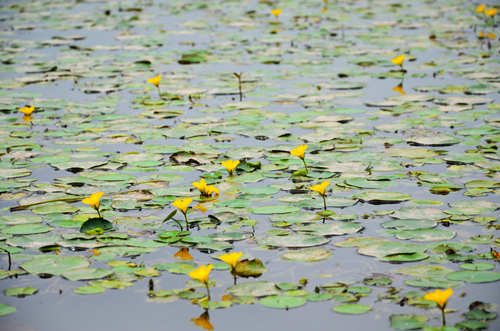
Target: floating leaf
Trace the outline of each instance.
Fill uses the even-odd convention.
[[[267,307],[273,308],[277,308],[286,309],[298,307],[304,305],[307,301],[307,299],[303,297],[285,296],[272,295],[266,297],[259,300],[259,303]]]
[[[305,249],[300,251],[290,252],[281,255],[281,258],[287,260],[306,262],[315,262],[320,261],[327,260],[333,257],[333,253],[325,249],[321,248],[312,248],[310,249]]]
[[[346,314],[363,314],[371,310],[372,308],[371,306],[356,304],[346,304],[348,305],[343,305],[334,307],[333,310],[336,312]]]

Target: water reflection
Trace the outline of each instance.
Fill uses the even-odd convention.
[[[207,309],[205,312],[201,314],[198,318],[194,318],[189,321],[196,323],[194,324],[197,326],[201,326],[203,329],[208,330],[214,330],[214,328],[210,322],[209,319],[210,319],[209,314]]]
[[[401,95],[405,95],[406,94],[404,90],[403,89],[403,83],[401,82],[400,84],[393,88],[392,89],[392,90],[401,94]]]
[[[189,248],[182,248],[172,257],[176,258],[180,258],[180,260],[191,260],[194,258],[190,255],[189,250]]]

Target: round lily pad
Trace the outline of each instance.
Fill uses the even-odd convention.
[[[306,235],[296,234],[298,235],[278,236],[268,236],[256,241],[261,246],[289,247],[308,247],[322,245],[327,243],[331,240],[325,238],[321,236],[310,235]]]
[[[364,227],[358,224],[350,222],[332,222],[334,223],[319,224],[315,224],[293,228],[300,234],[325,235],[339,235],[352,234],[361,231]]]
[[[250,207],[249,212],[256,214],[283,214],[295,212],[300,210],[300,208],[298,207],[282,205],[276,205],[272,206],[266,206],[251,208]]]
[[[105,288],[100,286],[83,286],[75,289],[73,292],[79,294],[94,294],[101,293],[105,291]]]
[[[333,308],[334,311],[339,313],[348,314],[363,314],[371,310],[373,308],[370,306],[358,304],[347,304],[345,305],[337,306]]]
[[[276,295],[280,294],[280,290],[277,288],[275,283],[264,281],[257,281],[253,282],[244,283],[232,286],[225,290],[232,295],[240,297],[241,296],[251,296],[255,297]]]
[[[364,191],[364,192],[356,194],[352,196],[353,198],[371,202],[395,202],[411,200],[412,198],[410,194],[400,193],[396,192],[378,191]]]
[[[475,263],[465,263],[460,265],[459,267],[462,269],[474,271],[485,271],[493,269],[495,267],[494,265],[489,263],[484,263],[479,262]]]
[[[452,239],[457,233],[453,231],[442,230],[438,229],[416,229],[414,230],[409,230],[397,232],[395,235],[399,239],[407,240],[408,239],[413,241],[420,242],[439,241]]]
[[[90,268],[85,267],[81,268],[77,268],[65,271],[61,273],[62,276],[70,280],[76,281],[77,280],[86,280],[103,278],[111,275],[114,271],[104,269]]]
[[[469,283],[483,283],[492,282],[500,280],[500,272],[484,271],[456,271],[446,275],[446,278],[450,280],[461,281],[465,281]]]
[[[19,224],[21,225],[16,225],[6,228],[2,229],[1,233],[8,234],[15,234],[19,235],[24,234],[32,234],[43,233],[51,231],[53,228],[50,227],[45,225],[39,224]]]
[[[307,249],[299,251],[294,251],[286,253],[280,256],[282,259],[295,261],[308,262],[314,262],[321,261],[329,259],[333,257],[333,253],[325,249],[321,248],[310,248],[312,249]]]
[[[271,295],[273,296],[268,296],[259,300],[259,303],[267,307],[274,308],[286,309],[298,307],[303,305],[307,302],[306,298],[298,296],[287,296]]]
[[[41,274],[60,275],[64,272],[71,269],[88,267],[90,263],[84,259],[78,256],[61,257],[57,256],[49,256],[24,262],[19,266],[23,269],[32,274]]]

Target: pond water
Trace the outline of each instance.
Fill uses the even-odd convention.
[[[176,329],[187,330],[322,329],[333,328],[359,330],[441,329],[442,315],[435,302],[422,298],[436,289],[454,288],[446,310],[446,330],[500,328],[497,315],[500,309],[498,218],[499,199],[500,81],[498,17],[475,10],[480,4],[464,1],[184,1],[43,0],[37,1],[3,1],[0,5],[1,42],[0,115],[0,330]],[[113,223],[113,229],[82,229],[82,225],[97,214],[83,199],[104,191],[99,207],[103,217]],[[206,289],[187,275],[191,270],[212,263],[210,301],[204,300]],[[174,209],[174,199],[194,199],[188,210],[189,234],[181,212],[163,222]],[[236,283],[220,254],[242,251]],[[202,179],[219,189],[220,195],[202,199],[192,183]],[[316,214],[324,210],[322,196],[309,188],[326,181],[327,214]],[[305,174],[303,161],[289,152],[307,143],[304,156],[309,172]],[[220,163],[228,159],[241,161],[232,176]],[[23,118],[19,108],[35,106],[32,116]],[[484,12],[498,7],[498,1],[488,1]],[[147,81],[161,73],[159,88]],[[402,67],[390,61],[404,54]],[[277,18],[270,11],[283,9]]]

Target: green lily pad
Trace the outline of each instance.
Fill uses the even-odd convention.
[[[252,282],[244,283],[232,286],[225,290],[232,295],[240,297],[243,296],[250,296],[257,297],[277,295],[280,294],[280,290],[277,288],[275,283],[264,281],[258,281]]]
[[[81,268],[86,268],[90,263],[84,259],[78,256],[58,257],[60,256],[48,256],[46,257],[40,258],[24,262],[19,266],[23,269],[32,274],[41,274],[60,275],[64,272],[72,269]]]
[[[459,323],[458,323],[455,325],[457,328],[471,330],[476,330],[487,329],[489,326],[489,324],[484,322],[476,321],[463,321]]]
[[[272,206],[266,206],[251,208],[250,207],[249,212],[256,214],[283,214],[296,212],[300,210],[300,208],[292,206],[280,205],[276,205]]]
[[[289,247],[308,247],[322,245],[327,243],[331,240],[325,238],[321,236],[310,235],[306,235],[296,234],[298,235],[278,236],[268,236],[256,241],[261,246]]]
[[[456,236],[456,232],[437,229],[418,229],[414,230],[399,231],[394,234],[398,239],[409,240],[420,242],[438,241],[451,239]]]
[[[74,293],[79,294],[96,294],[101,293],[105,291],[105,288],[100,286],[81,286],[83,287],[79,287],[73,290]]]
[[[17,311],[17,308],[11,306],[5,305],[7,304],[0,303],[0,316],[8,315],[9,314],[13,313]]]
[[[492,269],[495,267],[494,265],[489,263],[484,263],[479,262],[475,263],[465,263],[460,265],[459,267],[462,269],[474,271],[487,271]]]
[[[21,296],[30,295],[35,293],[39,290],[38,289],[31,287],[24,287],[22,288],[10,288],[5,290],[5,295],[8,296]]]
[[[345,305],[337,306],[333,308],[334,311],[339,313],[348,314],[363,314],[371,310],[372,308],[371,306],[356,304],[347,304]]]
[[[419,277],[410,280],[406,280],[404,283],[407,285],[418,287],[441,288],[450,288],[459,287],[463,285],[463,283],[459,281],[454,281],[439,277]]]
[[[32,234],[43,233],[51,231],[53,228],[40,224],[19,224],[21,225],[16,225],[6,228],[2,229],[1,233],[8,234],[20,235],[25,234]]]
[[[281,258],[286,260],[306,262],[314,262],[326,260],[333,258],[333,253],[325,249],[321,248],[312,248],[310,249],[306,249],[299,251],[294,251],[283,254]]]
[[[428,277],[439,276],[444,276],[454,270],[444,267],[440,266],[428,265],[416,265],[412,266],[394,270],[395,273],[403,274],[407,275],[416,276],[424,276]]]
[[[407,330],[420,329],[424,327],[426,322],[429,318],[427,316],[408,314],[410,315],[391,315],[390,318],[391,323],[391,327],[400,330]]]
[[[87,280],[103,278],[111,275],[114,271],[104,269],[90,268],[85,267],[81,268],[76,268],[62,272],[60,275],[70,280],[76,281],[77,280]]]
[[[248,277],[259,277],[263,273],[268,271],[269,270],[265,268],[263,263],[259,259],[247,260],[249,259],[245,259],[243,260],[239,260],[237,264],[236,265],[235,271],[238,276],[247,278]]]
[[[87,231],[93,231],[97,229],[102,229],[103,231],[107,231],[112,229],[114,225],[110,222],[102,218],[90,218],[81,225],[80,230],[81,233],[87,233]]]
[[[360,231],[365,228],[359,224],[348,222],[331,222],[333,223],[319,224],[315,224],[293,228],[300,234],[323,235],[339,235],[352,234]]]
[[[500,272],[484,271],[477,271],[457,271],[447,274],[446,277],[448,279],[458,281],[465,281],[469,283],[481,283],[492,282],[500,280]]]
[[[356,251],[360,254],[382,258],[391,255],[399,254],[403,254],[424,253],[427,249],[427,247],[419,245],[399,242],[382,242],[378,243],[374,243],[369,245],[363,246]]]
[[[352,196],[353,198],[371,202],[395,202],[411,200],[412,198],[410,194],[405,194],[396,192],[378,191],[364,191],[364,192],[356,194]]]
[[[274,308],[286,309],[298,307],[304,305],[307,301],[307,299],[303,297],[287,296],[272,295],[266,297],[259,300],[259,303],[267,307]]]

